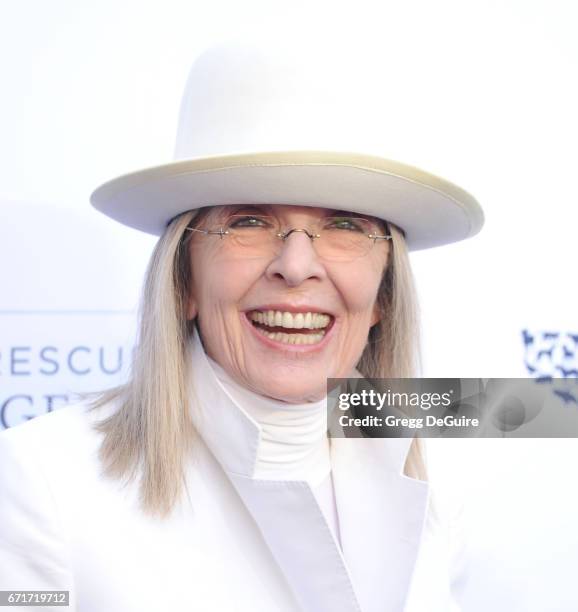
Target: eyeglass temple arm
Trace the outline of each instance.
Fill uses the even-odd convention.
[[[386,221],[385,223],[385,227],[386,235],[382,235],[384,236],[379,235],[369,234],[368,237],[372,239],[376,239],[392,240],[392,237],[389,225]]]
[[[188,230],[186,231],[192,231],[202,233],[206,235],[210,234],[214,235],[218,235],[222,237],[229,234],[229,230],[223,230],[222,228],[216,231],[214,230],[204,230],[196,228],[192,228],[188,227],[184,229]]]

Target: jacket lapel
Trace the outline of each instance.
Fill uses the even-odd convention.
[[[234,401],[220,384],[207,360],[196,331],[192,348],[191,416],[197,430],[225,472],[256,524],[304,612],[349,612],[400,611],[406,598],[419,546],[428,501],[428,484],[400,475],[411,439],[379,439],[335,438],[331,440],[331,461],[343,552],[335,540],[309,484],[298,480],[266,480],[253,477],[260,440],[260,428]]]
[[[412,430],[403,427],[396,430],[398,437],[382,438],[369,438],[360,428],[348,427],[347,434],[339,422],[339,417],[345,413],[336,404],[343,387],[332,387],[328,397],[329,419],[328,423],[331,445],[331,462],[343,553],[363,612],[398,612],[404,609],[424,533],[430,497],[430,483],[406,476],[403,472],[411,445],[414,439]],[[367,382],[356,368],[348,378],[361,379],[363,388]]]
[[[402,475],[402,470],[412,439],[373,439],[333,438],[331,444],[333,477],[343,551],[339,549],[308,483],[301,481],[278,481],[256,480],[236,474],[228,474],[241,498],[253,517],[304,611],[319,612],[361,611],[366,612],[401,612],[406,601],[422,537],[429,497],[429,484]]]
[[[343,552],[362,612],[402,611],[407,597],[422,537],[429,497],[429,484],[401,474],[411,439],[380,439],[335,438],[331,440],[334,484]]]
[[[229,473],[231,480],[244,503],[252,515],[302,609],[308,612],[359,612],[360,608],[344,559],[319,507],[309,484],[303,481],[279,481],[257,480]]]

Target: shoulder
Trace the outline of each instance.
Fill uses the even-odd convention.
[[[0,588],[71,589],[71,580],[68,549],[53,485],[50,476],[55,474],[54,457],[67,453],[65,441],[75,437],[82,428],[81,406],[70,406],[36,418],[0,433],[0,548],[0,567],[5,568],[0,574]]]
[[[0,442],[3,444],[26,444],[31,441],[41,441],[47,436],[57,436],[66,437],[67,433],[72,429],[78,429],[81,424],[82,419],[86,417],[87,411],[86,407],[84,403],[74,403],[39,416],[0,432]]]
[[[102,438],[95,425],[104,412],[90,410],[87,402],[78,402],[38,417],[4,431],[0,432],[0,460],[1,472],[0,485],[1,497],[16,499],[26,497],[31,501],[36,497],[46,496],[48,489],[53,494],[57,491],[70,491],[73,484],[84,478],[98,478],[100,471],[98,452]],[[110,404],[103,407],[106,415],[114,408]]]
[[[44,513],[43,519],[50,523],[59,512],[80,512],[93,502],[104,483],[99,455],[102,436],[95,426],[102,416],[110,413],[115,408],[110,404],[103,406],[104,411],[90,409],[88,403],[81,401],[37,417],[0,433],[0,497],[3,501],[0,511],[0,522],[6,524],[6,517],[1,518],[6,512],[16,521],[19,512],[26,511],[32,520]]]
[[[0,462],[2,466],[3,482],[10,478],[11,474],[18,473],[22,478],[24,470],[31,472],[35,466],[40,466],[53,459],[56,455],[66,452],[66,446],[80,435],[86,437],[86,433],[83,423],[85,407],[80,404],[74,404],[35,418],[6,430],[0,432]]]

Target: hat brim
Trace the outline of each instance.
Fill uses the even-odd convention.
[[[248,153],[183,160],[125,175],[103,184],[92,193],[90,200],[96,209],[122,224],[156,235],[162,234],[168,222],[178,214],[204,206],[236,204],[286,204],[347,210],[377,217],[395,224],[403,230],[409,250],[425,249],[463,240],[478,233],[484,222],[482,209],[474,197],[454,184],[417,168],[384,158],[353,153],[314,151]]]

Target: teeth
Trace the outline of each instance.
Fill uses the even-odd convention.
[[[295,313],[275,311],[268,311],[264,312],[258,311],[253,311],[250,315],[251,320],[272,327],[284,327],[290,329],[321,329],[327,327],[330,322],[330,316],[326,314],[314,313],[310,312],[304,313]]]
[[[325,335],[325,331],[323,329],[321,333],[313,334],[300,334],[298,333],[288,334],[281,332],[268,332],[259,328],[255,328],[261,333],[271,339],[276,341],[293,345],[310,345],[315,344],[321,341]]]
[[[293,315],[288,312],[284,312],[283,317],[282,326],[286,328],[293,328],[294,326]]]

